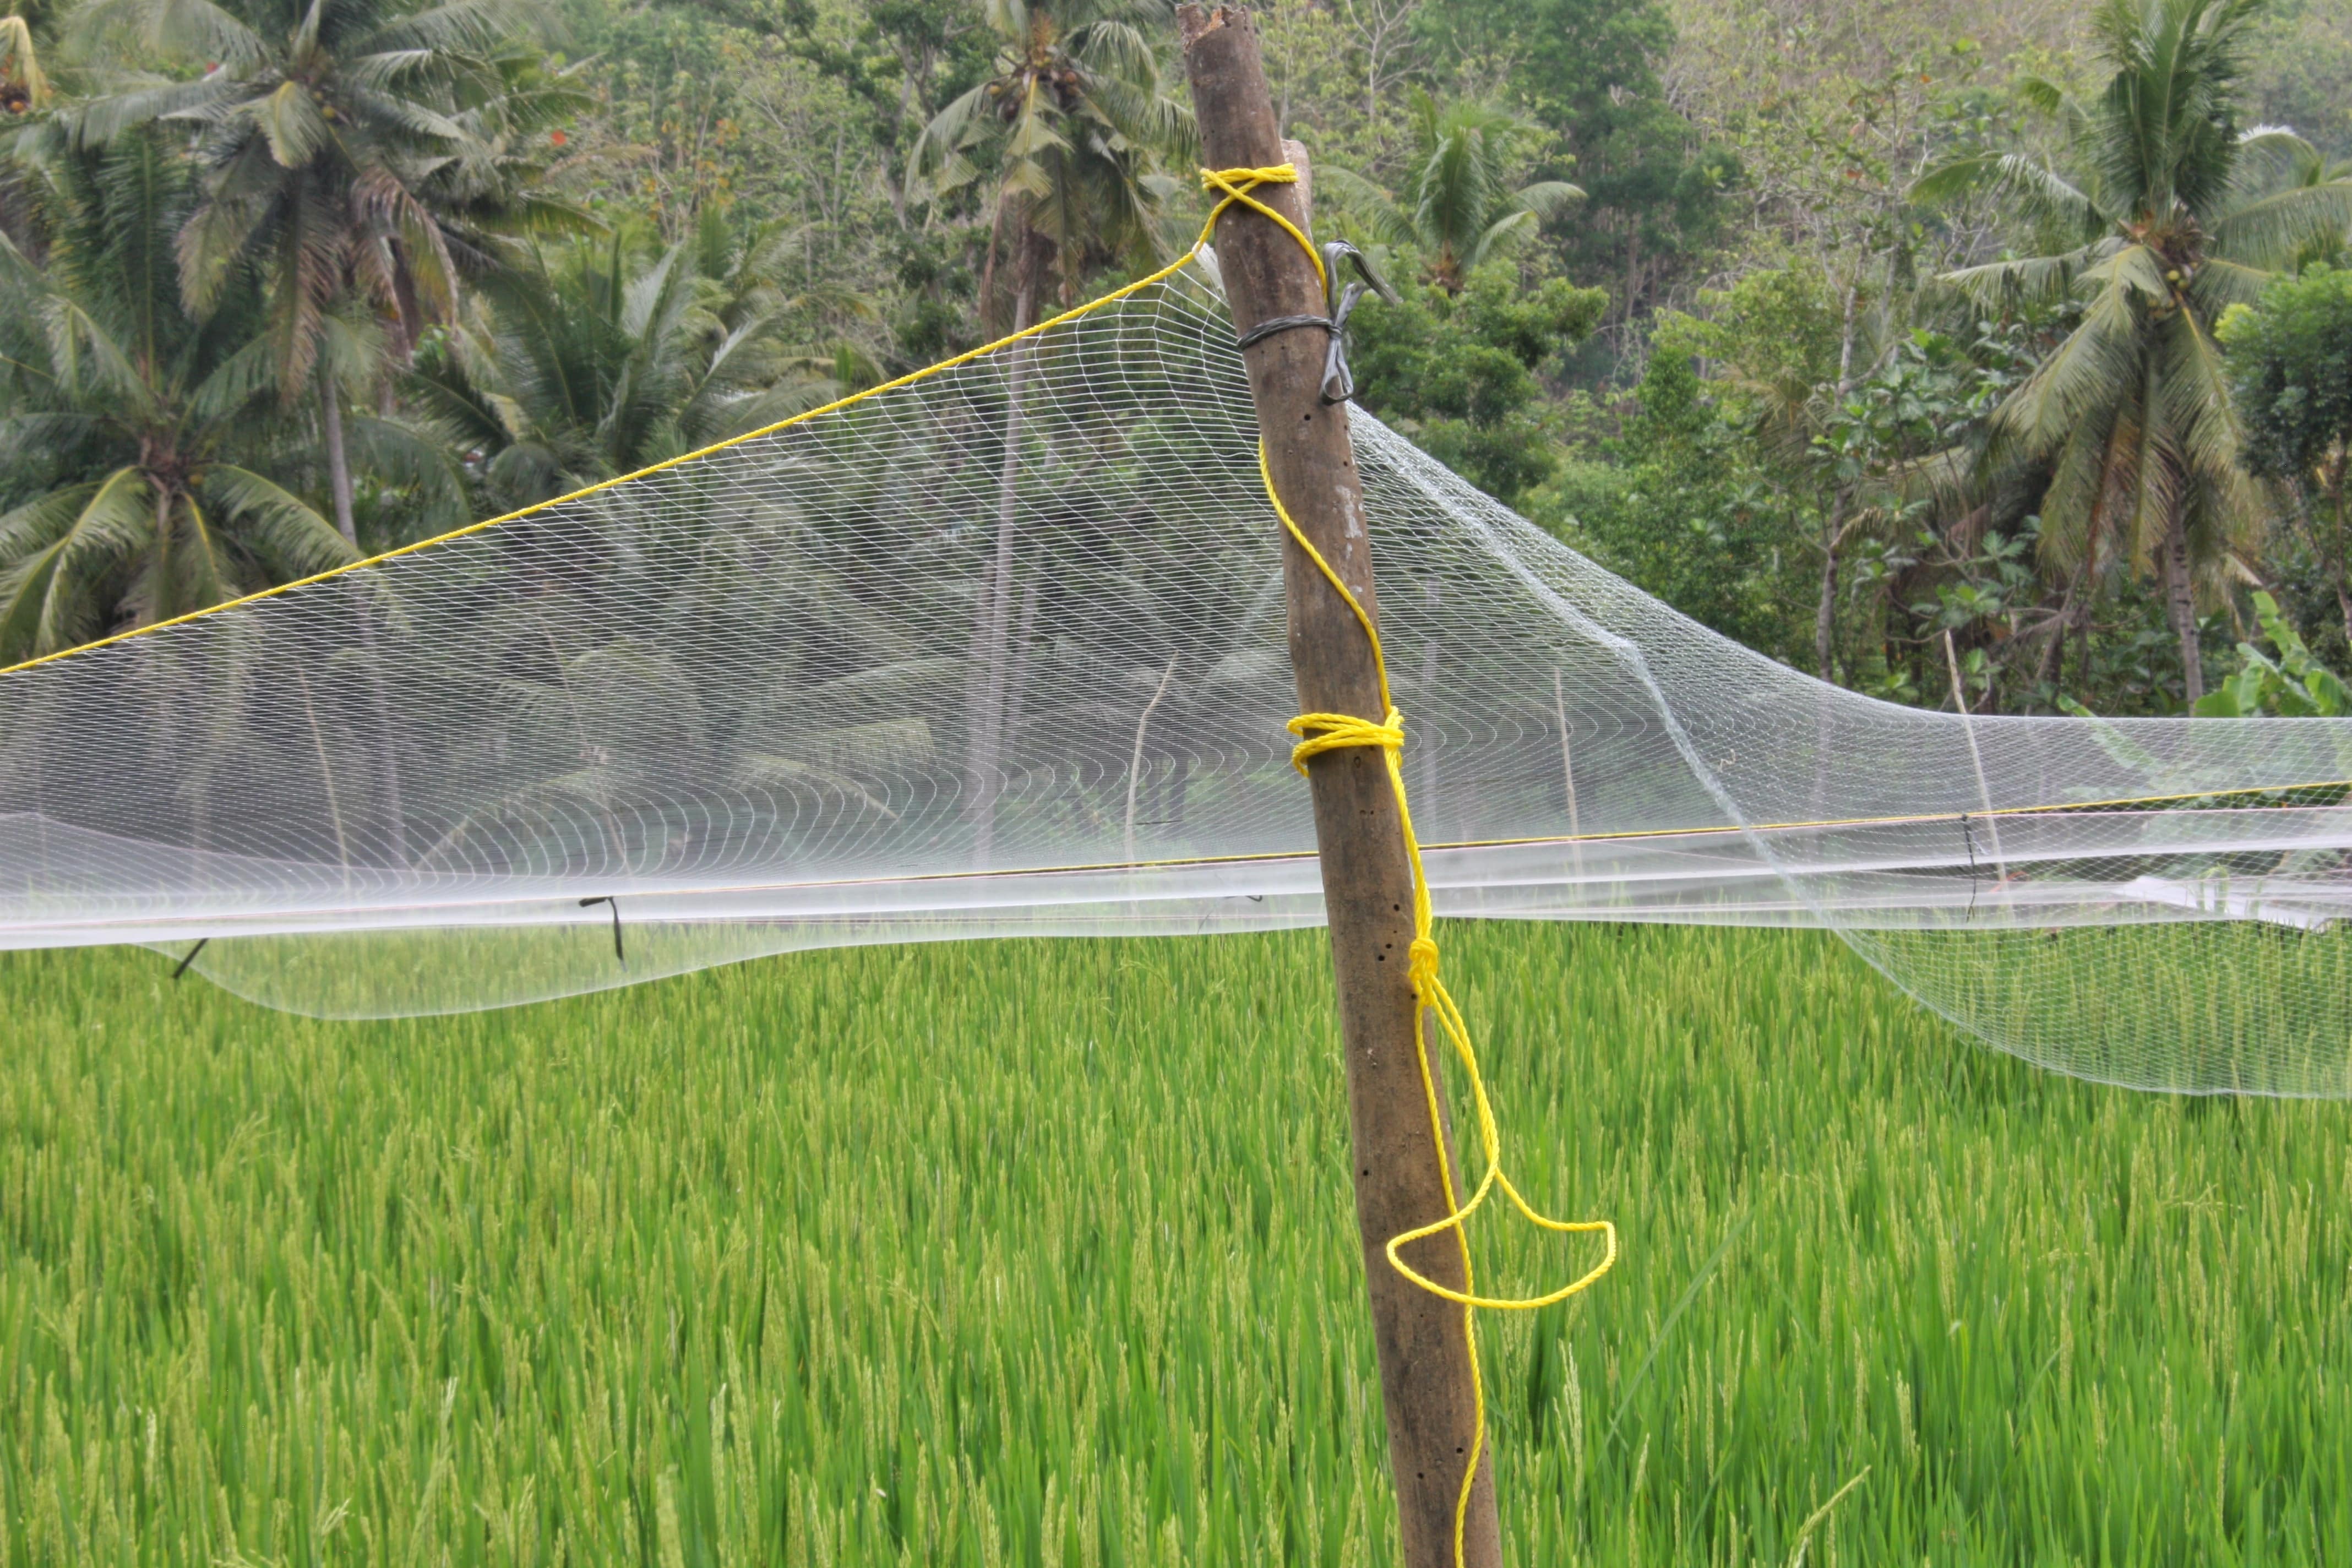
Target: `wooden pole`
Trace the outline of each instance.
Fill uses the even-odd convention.
[[[1411,870],[1384,760],[1375,748],[1328,752],[1308,764],[1346,1066],[1357,1210],[1407,1568],[1453,1568],[1456,1502],[1476,1426],[1465,1309],[1423,1291],[1396,1273],[1383,1254],[1390,1238],[1447,1213],[1442,1171],[1454,1164],[1449,1129],[1442,1150],[1433,1140],[1415,1042],[1407,954],[1413,934]],[[1273,480],[1293,519],[1370,613],[1377,614],[1361,487],[1349,443],[1346,407],[1320,402],[1327,334],[1306,328],[1275,333],[1244,351],[1249,380]],[[1286,162],[1252,20],[1246,10],[1184,5],[1178,16],[1205,161],[1211,168],[1260,167]],[[1285,536],[1287,630],[1300,710],[1382,719],[1372,651],[1349,607]],[[1288,235],[1260,215],[1235,206],[1220,220],[1215,251],[1237,331],[1278,315],[1328,313],[1313,262]],[[1483,1445],[1464,1533],[1464,1568],[1493,1568],[1500,1557],[1489,1447]],[[1406,1260],[1437,1282],[1460,1290],[1465,1278],[1458,1240],[1443,1234],[1406,1248]],[[1306,229],[1308,212],[1299,185],[1262,185],[1253,194]]]

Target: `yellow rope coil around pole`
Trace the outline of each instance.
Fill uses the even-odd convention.
[[[1372,653],[1384,719],[1378,723],[1347,713],[1307,713],[1290,720],[1287,728],[1298,738],[1291,761],[1303,776],[1312,757],[1341,749],[1370,747],[1381,750],[1397,807],[1413,885],[1414,939],[1410,945],[1408,976],[1415,1000],[1414,1043],[1447,1215],[1391,1238],[1384,1247],[1389,1263],[1414,1286],[1464,1308],[1464,1331],[1473,1384],[1475,1430],[1454,1510],[1454,1552],[1456,1568],[1464,1563],[1467,1509],[1484,1443],[1485,1403],[1475,1331],[1475,1310],[1536,1310],[1585,1289],[1612,1267],[1618,1257],[1618,1235],[1609,1220],[1556,1221],[1535,1209],[1504,1173],[1498,1129],[1465,1020],[1442,981],[1428,878],[1412,820],[1401,759],[1404,740],[1402,717],[1393,703],[1381,642],[1370,616],[1288,513],[1274,484],[1263,440],[1258,460],[1265,493],[1285,530],[1353,613]],[[1498,1186],[1525,1217],[1552,1233],[1603,1233],[1606,1251],[1601,1261],[1582,1276],[1549,1293],[1522,1299],[1477,1295],[1465,1224]],[[1433,1013],[1466,1074],[1473,1096],[1486,1171],[1466,1204],[1458,1199],[1448,1161],[1436,1079],[1428,1051],[1426,1019]],[[1296,181],[1296,169],[1285,164],[1275,168],[1201,172],[1204,187],[1226,193],[1209,221],[1237,202],[1273,219],[1302,247],[1329,287],[1320,257],[1309,238],[1286,218],[1247,195],[1255,184]],[[1466,1289],[1456,1291],[1412,1268],[1400,1256],[1402,1246],[1451,1230],[1459,1247]]]

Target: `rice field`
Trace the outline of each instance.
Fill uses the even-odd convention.
[[[1347,1183],[1343,1099],[1320,932],[1266,937],[977,944],[812,953],[511,1012],[398,1024],[316,1024],[257,1010],[136,952],[0,954],[0,1564],[1294,1564],[1359,1568],[1393,1563],[1392,1519]],[[1610,1215],[1627,1238],[1617,1272],[1565,1307],[1486,1321],[1507,1552],[1514,1563],[2343,1564],[2352,1552],[2352,1107],[2140,1096],[2050,1077],[1964,1042],[1828,939],[1783,933],[1484,926],[1450,930],[1447,973],[1477,1026],[1526,1189],[1559,1212]],[[1583,1258],[1499,1222],[1480,1231],[1481,1279],[1535,1286]]]

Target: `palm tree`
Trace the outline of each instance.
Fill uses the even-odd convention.
[[[470,138],[459,113],[504,86],[499,49],[535,12],[524,0],[99,0],[83,23],[97,37],[128,37],[153,56],[207,64],[197,80],[138,78],[71,116],[69,132],[98,143],[147,121],[164,118],[199,127],[195,153],[205,174],[204,197],[179,237],[180,285],[194,310],[210,311],[243,266],[258,263],[267,274],[277,384],[289,402],[315,382],[337,527],[354,537],[341,380],[320,358],[336,306],[355,295],[392,326],[394,358],[403,358],[429,321],[445,319],[455,302],[467,260],[436,204]]]
[[[39,165],[47,265],[37,268],[15,244],[0,238],[0,393],[11,412],[0,421],[0,448],[12,453],[13,504],[0,518],[0,663],[72,646],[115,626],[165,619],[268,584],[344,564],[355,552],[331,525],[269,472],[289,433],[273,419],[275,385],[259,290],[250,268],[225,279],[214,311],[201,321],[185,309],[177,284],[174,239],[199,200],[184,162],[152,132],[123,135],[105,149]]]
[[[2124,563],[2161,581],[2191,703],[2204,690],[2196,618],[2197,593],[2255,553],[2264,506],[2236,462],[2241,437],[2212,327],[2230,303],[2252,300],[2275,269],[2352,224],[2352,181],[2327,177],[2276,181],[2272,153],[2301,153],[2302,142],[2286,132],[2240,130],[2236,88],[2248,28],[2263,0],[2106,0],[2093,16],[2093,35],[2114,72],[2098,99],[2080,104],[2046,82],[2028,83],[2032,101],[2059,119],[2064,140],[2060,162],[1987,153],[1931,170],[1913,189],[1921,201],[1984,189],[2011,199],[2050,238],[2038,254],[1964,269],[1948,279],[1984,303],[2032,297],[2069,302],[2080,313],[2071,332],[1997,410],[1986,458],[1991,465],[2047,464],[2053,475],[2042,506],[2044,570],[2108,574]]]
[[[1427,279],[1450,294],[1461,291],[1470,270],[1532,236],[1542,225],[1581,201],[1586,194],[1577,185],[1553,179],[1514,187],[1511,177],[1512,154],[1531,128],[1499,108],[1465,101],[1444,106],[1417,87],[1412,96],[1412,146],[1401,195],[1392,198],[1370,182],[1349,171],[1330,171],[1332,185],[1360,212],[1373,241],[1413,247],[1425,258]]]
[[[1171,16],[1166,0],[985,0],[985,19],[1002,41],[996,73],[945,106],[920,133],[911,154],[911,181],[938,200],[990,177],[992,229],[982,283],[984,308],[994,309],[994,275],[1001,253],[1012,247],[1014,330],[1034,321],[1039,291],[1051,275],[1069,304],[1089,263],[1144,257],[1156,249],[1161,205],[1180,184],[1160,170],[1160,157],[1188,157],[1194,140],[1191,112],[1168,95],[1148,32]]]
[[[410,380],[411,396],[457,444],[471,452],[498,500],[511,506],[532,503],[777,421],[838,395],[845,383],[871,375],[854,354],[820,356],[796,345],[794,330],[814,304],[843,306],[839,299],[784,295],[773,282],[793,236],[765,230],[737,243],[713,214],[689,239],[659,250],[640,233],[618,230],[604,244],[571,243],[550,257],[485,277],[465,317],[422,348]]]

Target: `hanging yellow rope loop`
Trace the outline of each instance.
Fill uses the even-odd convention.
[[[1263,442],[1258,455],[1265,492],[1286,531],[1354,614],[1371,647],[1384,716],[1380,723],[1343,713],[1300,714],[1286,726],[1298,739],[1291,758],[1302,775],[1312,757],[1345,748],[1370,747],[1381,751],[1398,810],[1413,885],[1414,937],[1409,947],[1408,977],[1414,999],[1414,1042],[1447,1212],[1443,1217],[1390,1238],[1384,1249],[1390,1264],[1413,1285],[1464,1308],[1464,1330],[1473,1381],[1475,1429],[1455,1504],[1454,1562],[1461,1568],[1470,1494],[1483,1449],[1485,1412],[1483,1378],[1478,1366],[1475,1310],[1532,1310],[1559,1302],[1590,1286],[1614,1265],[1619,1252],[1617,1232],[1608,1220],[1560,1221],[1535,1210],[1504,1172],[1498,1128],[1465,1021],[1441,979],[1440,950],[1433,934],[1433,912],[1422,850],[1413,828],[1401,760],[1404,741],[1402,714],[1393,705],[1381,643],[1368,612],[1287,512],[1274,485]],[[1465,1223],[1498,1186],[1525,1218],[1555,1234],[1601,1232],[1606,1247],[1601,1262],[1572,1282],[1542,1295],[1520,1299],[1476,1295]],[[1459,1202],[1445,1153],[1444,1127],[1435,1076],[1427,1049],[1426,1019],[1433,1014],[1463,1066],[1473,1098],[1486,1172],[1467,1203]],[[1465,1289],[1455,1290],[1423,1275],[1402,1260],[1402,1247],[1451,1230],[1460,1248]]]

